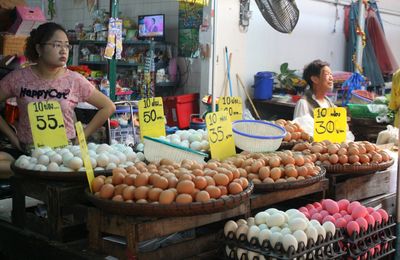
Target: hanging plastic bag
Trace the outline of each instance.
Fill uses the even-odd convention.
[[[399,129],[391,125],[388,125],[386,130],[379,132],[376,143],[377,145],[384,144],[393,143],[397,144],[399,141],[398,135]]]

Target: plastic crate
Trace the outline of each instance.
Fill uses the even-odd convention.
[[[370,118],[374,119],[380,114],[376,113],[373,113],[369,111],[368,106],[367,104],[348,104],[349,109],[351,116],[351,117],[358,118]]]
[[[199,113],[199,93],[191,93],[193,94],[188,94],[176,96],[163,97],[163,101],[164,107],[164,112],[166,116],[168,126],[177,126],[181,129],[189,128],[190,122],[190,115]]]

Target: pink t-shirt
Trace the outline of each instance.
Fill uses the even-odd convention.
[[[17,135],[21,143],[28,144],[32,144],[33,142],[29,120],[27,109],[27,105],[31,102],[50,100],[55,100],[60,103],[68,139],[73,139],[76,135],[74,127],[74,109],[78,103],[86,101],[95,89],[95,87],[79,73],[68,70],[61,76],[56,79],[40,79],[30,67],[14,71],[10,73],[0,81],[0,89],[11,96],[16,97],[19,110],[19,119],[16,126],[17,130]]]

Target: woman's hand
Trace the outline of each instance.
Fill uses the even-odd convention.
[[[20,142],[16,135],[17,134],[14,134],[10,136],[9,139],[10,143],[17,149],[22,152],[24,152],[23,150]]]

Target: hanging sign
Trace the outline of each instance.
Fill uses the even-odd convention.
[[[161,136],[165,136],[165,119],[163,106],[163,102],[161,97],[155,97],[153,98],[143,99],[139,101],[138,106],[139,112],[139,116],[140,132],[142,140],[144,136],[154,137],[157,138]]]
[[[67,136],[60,104],[58,101],[41,101],[37,102],[32,102],[28,104],[28,115],[30,123],[34,145],[36,147],[49,146],[47,147],[56,148],[63,147],[68,145],[68,140]]]
[[[347,116],[346,109],[342,107],[336,107],[334,108],[318,108],[314,109],[314,141],[319,142],[326,140],[333,142],[341,143],[346,140],[347,124]]]
[[[225,111],[229,113],[231,120],[231,122],[238,120],[242,120],[243,109],[242,106],[242,101],[241,97],[224,96],[219,98],[218,103],[219,111]]]
[[[222,160],[228,157],[235,155],[236,153],[235,145],[233,137],[232,124],[228,112],[224,111],[217,111],[219,112],[208,113],[206,116],[206,123],[208,134],[208,138],[210,146],[211,156],[213,159],[217,159]]]
[[[86,174],[90,190],[92,193],[92,185],[91,185],[94,178],[94,174],[87,145],[83,128],[81,123],[80,121],[75,123],[75,126],[79,143],[82,159],[84,163],[84,166],[86,170]]]

